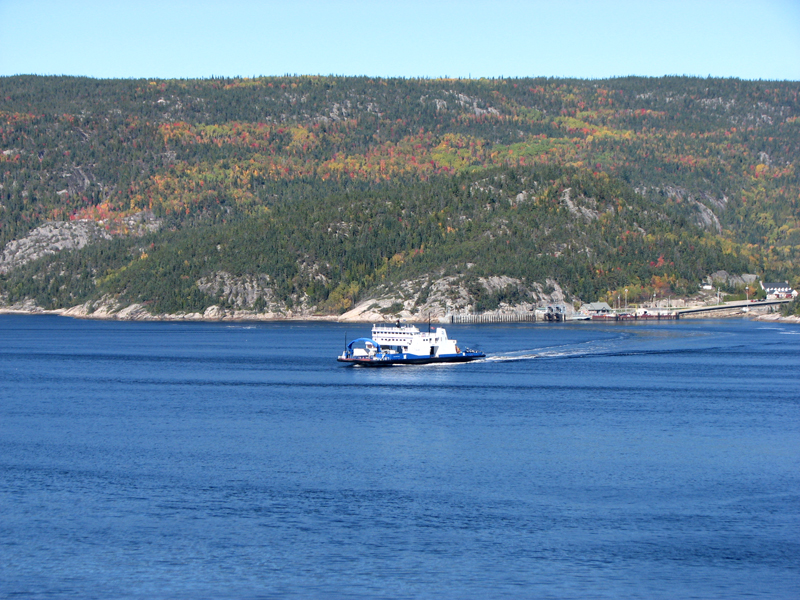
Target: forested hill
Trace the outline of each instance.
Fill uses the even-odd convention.
[[[98,80],[85,78],[21,76],[0,78],[0,304],[55,307],[141,304],[154,313],[241,309],[270,314],[336,314],[370,298],[394,298],[384,313],[420,311],[434,298],[449,310],[487,310],[502,305],[528,305],[562,288],[568,299],[610,299],[627,287],[632,299],[690,293],[718,269],[800,284],[800,120],[799,83],[688,78],[411,80],[331,77],[282,77],[188,80]]]

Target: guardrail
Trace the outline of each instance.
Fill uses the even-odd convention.
[[[746,308],[758,308],[768,306],[773,306],[788,303],[792,301],[791,299],[777,299],[773,300],[753,301],[738,301],[709,306],[697,307],[678,309],[675,312],[682,315],[689,314],[694,314],[704,312],[713,312],[727,310]]]

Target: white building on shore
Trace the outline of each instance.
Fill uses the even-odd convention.
[[[797,297],[798,292],[791,287],[788,282],[770,283],[764,283],[763,281],[760,283],[763,290],[765,291],[767,299],[792,299]]]

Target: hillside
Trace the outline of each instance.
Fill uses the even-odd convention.
[[[379,314],[413,316],[531,306],[555,298],[594,300],[629,290],[630,299],[693,293],[704,278],[719,269],[800,283],[800,182],[796,173],[800,147],[800,83],[684,78],[631,78],[596,81],[548,79],[424,80],[311,77],[151,81],[28,76],[0,78],[0,302],[10,305],[112,312],[134,304],[156,314],[189,312],[269,316],[339,314],[372,299]]]

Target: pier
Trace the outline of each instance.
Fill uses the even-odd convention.
[[[536,321],[536,315],[534,311],[520,311],[512,313],[499,313],[495,314],[491,313],[475,314],[451,314],[446,317],[447,321],[452,324],[492,323],[534,322]]]
[[[610,321],[614,322],[619,321],[656,320],[677,320],[680,315],[676,312],[656,312],[652,313],[647,313],[639,314],[625,313],[621,314],[613,313],[605,313],[591,316],[591,318],[586,320],[597,321]]]

